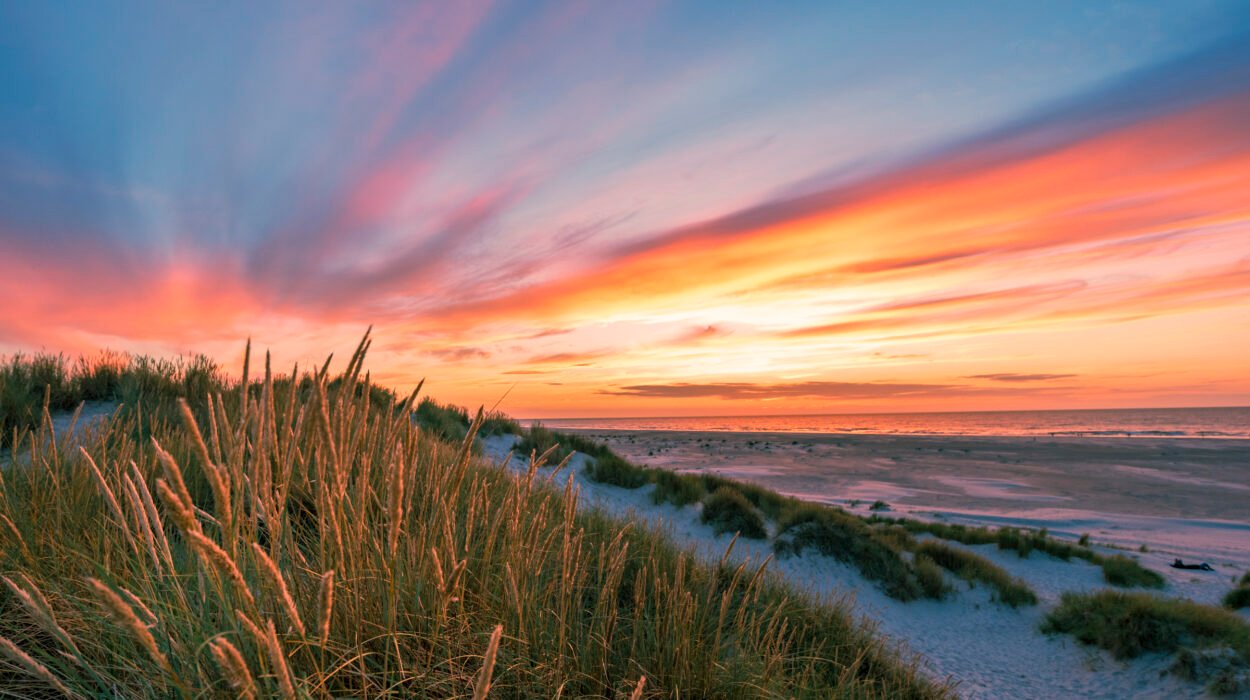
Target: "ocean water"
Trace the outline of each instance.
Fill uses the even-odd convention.
[[[1010,411],[867,414],[688,417],[554,419],[538,421],[546,426],[558,429],[632,430],[870,434],[1030,436],[1250,438],[1250,407]]]

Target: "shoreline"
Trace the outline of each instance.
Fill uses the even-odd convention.
[[[1181,440],[1210,441],[1244,441],[1250,444],[1250,436],[1224,434],[1217,431],[1195,434],[1172,434],[1166,431],[1059,431],[1044,433],[1019,433],[903,432],[844,431],[840,432],[795,430],[786,431],[690,429],[674,428],[638,428],[573,427],[559,423],[548,423],[540,421],[520,421],[526,429],[537,423],[549,429],[569,433],[585,434],[608,433],[707,434],[711,435],[728,434],[781,438],[791,436],[840,438],[863,437],[898,437],[943,439],[948,438],[971,439],[979,438],[994,439],[1030,439],[1035,438],[1093,440],[1103,439],[1176,441]]]

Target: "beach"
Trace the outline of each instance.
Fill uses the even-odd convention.
[[[1250,440],[1203,439],[974,437],[589,430],[581,432],[637,464],[685,472],[710,471],[808,500],[838,505],[862,515],[879,514],[980,525],[1046,528],[1056,537],[1074,540],[1087,532],[1098,553],[1131,555],[1168,582],[1157,594],[1216,605],[1241,574],[1250,569]],[[1082,561],[1062,561],[1036,551],[1025,559],[991,545],[965,546],[1028,583],[1038,594],[1040,605],[1013,609],[993,602],[989,589],[970,586],[944,601],[899,602],[886,596],[847,564],[815,554],[770,560],[773,573],[812,593],[842,601],[906,652],[920,655],[922,667],[935,678],[953,681],[960,696],[974,698],[1203,697],[1202,685],[1187,683],[1168,673],[1171,657],[1151,654],[1128,662],[1064,636],[1048,636],[1039,631],[1043,620],[1064,593],[1107,589],[1099,568]],[[676,543],[709,562],[719,560],[732,539],[700,522],[697,505],[680,508],[652,503],[649,486],[631,490],[590,481],[582,471],[587,458],[577,452],[564,471],[549,478],[559,487],[571,478],[584,507],[597,508],[667,532]],[[738,540],[729,559],[758,564],[774,554],[767,541]],[[501,462],[507,457],[513,436],[487,439],[486,455]],[[1214,572],[1178,570],[1169,566],[1175,558],[1212,564]],[[513,454],[510,469],[523,472],[526,461]]]
[[[1250,440],[1190,438],[1119,438],[854,435],[593,430],[581,434],[604,443],[635,463],[679,471],[708,471],[751,482],[803,499],[866,510],[876,501],[884,501],[893,513],[979,525],[1045,527],[1054,534],[1074,538],[1087,533],[1098,542],[1136,549],[1145,544],[1156,557],[1167,554],[1239,567],[1250,562]]]

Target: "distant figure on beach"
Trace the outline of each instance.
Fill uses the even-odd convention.
[[[1172,568],[1191,570],[1214,571],[1213,567],[1205,562],[1198,564],[1185,564],[1179,557],[1171,564]]]

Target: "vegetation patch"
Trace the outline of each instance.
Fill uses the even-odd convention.
[[[711,525],[717,534],[728,532],[737,533],[743,537],[753,539],[764,539],[767,535],[764,522],[750,502],[737,490],[727,487],[722,487],[704,499],[701,517],[702,522]]]
[[[1218,673],[1220,686],[1210,687],[1212,691],[1227,690],[1227,685],[1238,681],[1250,667],[1250,624],[1234,613],[1217,607],[1198,604],[1187,600],[1167,599],[1144,593],[1133,593],[1108,590],[1089,594],[1066,593],[1062,596],[1060,605],[1046,617],[1042,627],[1043,632],[1070,634],[1083,643],[1101,647],[1121,659],[1131,659],[1146,653],[1170,653],[1188,649],[1190,653],[1180,655],[1174,670],[1184,677],[1201,679],[1203,675],[1195,672],[1194,660],[1202,658],[1219,658],[1233,666]]]
[[[653,474],[655,487],[652,493],[653,502],[657,504],[667,503],[680,507],[699,502],[706,494],[706,488],[702,479],[692,475],[682,474],[667,470],[655,470]]]
[[[1100,558],[1099,563],[1103,571],[1104,579],[1110,584],[1121,587],[1163,588],[1166,582],[1162,575],[1154,571],[1144,568],[1134,559],[1121,555],[1114,555],[1110,557]]]
[[[1239,579],[1237,587],[1227,593],[1224,597],[1222,601],[1225,607],[1235,610],[1250,607],[1250,572],[1248,572]]]
[[[589,458],[583,471],[591,481],[608,484],[628,489],[635,489],[643,486],[650,482],[651,478],[650,470],[636,466],[610,451],[599,456]]]
[[[1035,605],[1038,601],[1036,594],[1024,582],[1010,576],[1005,570],[980,555],[941,543],[932,541],[921,542],[916,551],[917,556],[924,556],[966,581],[983,583],[993,587],[996,601],[1013,607]]]
[[[426,397],[420,401],[413,415],[414,421],[424,430],[443,440],[451,442],[461,442],[467,434],[470,424],[470,420],[467,410],[457,406],[440,404],[431,398]]]
[[[886,594],[903,601],[912,600],[932,593],[922,586],[911,566],[903,557],[901,551],[878,533],[862,519],[835,508],[813,504],[799,503],[789,510],[780,523],[773,549],[781,556],[799,554],[808,549],[854,565],[866,578],[877,583]]]
[[[922,553],[916,553],[912,563],[917,579],[926,597],[939,600],[945,598],[950,590],[945,578],[942,567],[930,557]]]
[[[1051,537],[1046,529],[1032,530],[1008,527],[1000,528],[974,527],[936,522],[929,522],[900,518],[891,518],[874,515],[868,518],[868,522],[897,525],[914,534],[930,534],[941,539],[953,541],[968,545],[994,544],[1000,549],[1014,551],[1024,559],[1036,550],[1064,561],[1080,559],[1099,566],[1103,569],[1104,579],[1110,584],[1122,587],[1162,588],[1167,581],[1159,574],[1144,567],[1134,559],[1122,555],[1102,556],[1088,547],[1088,536],[1082,536],[1078,543],[1074,544]]]
[[[150,413],[168,413],[178,397],[204,403],[211,393],[223,391],[224,385],[221,371],[210,358],[202,355],[166,360],[106,351],[94,357],[79,357],[72,365],[65,356],[48,354],[16,355],[0,361],[0,448],[11,447],[21,440],[25,433],[36,430],[43,424],[45,412],[72,411],[83,401],[113,401],[121,403],[126,411],[134,410],[141,405]]]

